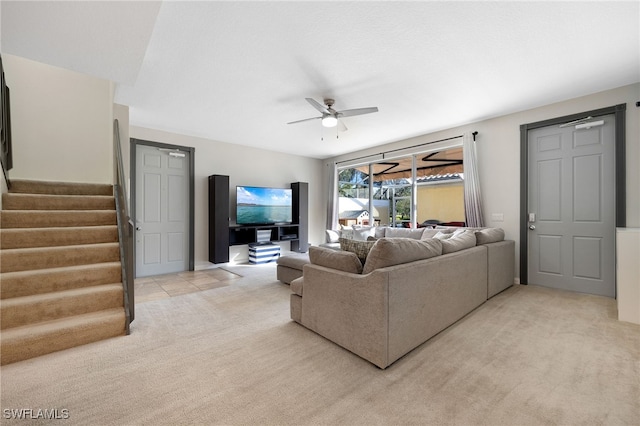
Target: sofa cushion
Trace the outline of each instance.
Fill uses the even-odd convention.
[[[476,230],[475,234],[477,242],[477,245],[480,245],[503,241],[505,236],[504,230],[500,228],[484,228],[486,229]]]
[[[443,226],[437,226],[433,229],[435,229],[444,233],[452,233],[457,230],[463,229],[463,230],[468,228],[459,227]]]
[[[276,263],[280,266],[300,270],[302,270],[304,265],[309,263],[309,257],[307,253],[292,253],[285,256],[281,256],[277,259]]]
[[[341,250],[353,253],[357,256],[361,263],[364,264],[368,255],[370,250],[375,243],[375,241],[360,241],[341,238],[340,241],[340,246]]]
[[[290,287],[291,291],[299,296],[303,296],[303,284],[304,278],[300,277],[296,279],[292,281],[291,280]]]
[[[390,227],[386,228],[384,238],[404,238],[421,239],[423,234],[424,228],[413,229],[411,228],[397,228]]]
[[[377,269],[434,257],[442,254],[442,245],[441,241],[436,239],[418,240],[410,238],[382,238],[375,242],[369,253],[363,269],[363,274],[367,274]]]
[[[476,245],[476,238],[474,230],[464,230],[463,232],[456,233],[449,238],[441,240],[442,246],[442,254],[450,253],[473,247]]]
[[[311,263],[317,265],[339,270],[341,271],[358,274],[362,272],[362,263],[354,253],[346,251],[341,251],[320,247],[311,246],[309,249],[309,256]]]

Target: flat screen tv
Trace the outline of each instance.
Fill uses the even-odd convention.
[[[283,188],[272,188],[248,186],[236,186],[236,199],[237,203],[236,216],[236,223],[239,225],[268,225],[292,222],[292,190]]]

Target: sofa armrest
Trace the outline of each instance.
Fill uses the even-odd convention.
[[[323,243],[318,246],[322,247],[327,248],[335,250],[340,250],[340,243]]]
[[[380,367],[385,368],[388,364],[387,350],[388,344],[388,273],[376,271],[366,275],[353,274],[315,265],[304,265],[304,286],[302,302],[302,314],[301,323],[308,328]]]
[[[498,242],[484,245],[488,251],[488,273],[487,300],[514,284],[515,270],[515,241],[511,240],[505,240]]]

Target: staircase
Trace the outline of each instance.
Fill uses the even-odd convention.
[[[111,185],[44,182],[12,180],[10,193],[2,194],[2,209],[0,217],[0,361],[2,365],[125,334],[126,324],[115,202]]]

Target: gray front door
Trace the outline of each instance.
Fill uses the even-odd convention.
[[[615,159],[615,123],[613,114],[588,120],[592,127],[570,125],[563,127],[556,125],[530,130],[528,134],[528,226],[528,283],[572,291],[615,297]],[[598,125],[601,120],[605,123]]]
[[[190,160],[188,151],[169,150],[147,145],[136,144],[136,219],[136,276],[139,277],[185,271],[189,269],[189,195],[190,191],[189,168]]]

